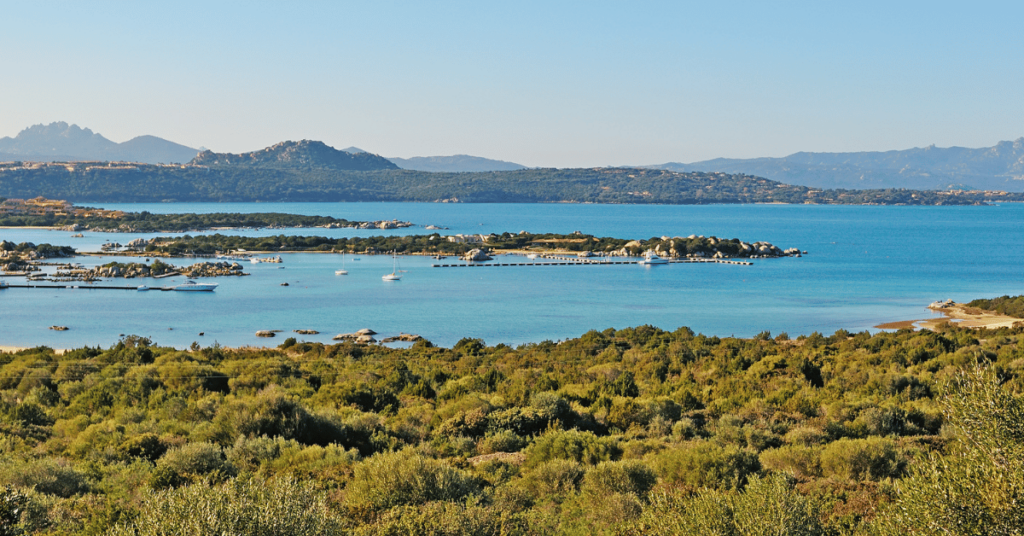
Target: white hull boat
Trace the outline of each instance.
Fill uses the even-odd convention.
[[[668,264],[668,261],[659,257],[655,252],[651,250],[647,250],[644,255],[644,258],[637,263],[643,265],[657,265]]]
[[[175,291],[212,291],[219,285],[215,283],[199,283],[189,280],[182,284],[171,288]]]
[[[399,281],[402,276],[398,275],[401,271],[397,269],[397,254],[393,252],[393,269],[392,273],[382,276],[382,281]]]

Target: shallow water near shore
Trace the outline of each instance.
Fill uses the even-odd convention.
[[[334,276],[342,257],[328,254],[283,254],[284,264],[242,265],[251,276],[210,279],[220,285],[214,293],[150,292],[73,289],[8,289],[0,291],[0,345],[67,347],[113,344],[121,333],[149,336],[158,344],[185,347],[197,340],[201,345],[277,345],[285,336],[328,343],[333,335],[368,327],[386,335],[416,333],[447,347],[463,337],[483,338],[488,344],[518,344],[576,337],[589,330],[652,324],[670,331],[684,325],[704,334],[750,336],[765,330],[796,335],[845,329],[858,332],[887,321],[928,318],[927,304],[938,299],[966,300],[1024,292],[1024,204],[981,207],[911,207],[768,205],[651,206],[641,205],[327,203],[213,203],[209,204],[100,204],[104,208],[155,212],[278,212],[325,215],[355,220],[402,219],[418,225],[399,230],[307,229],[239,230],[230,234],[352,236],[430,233],[423,225],[449,227],[439,233],[572,232],[627,238],[699,234],[752,241],[767,240],[782,248],[797,247],[810,253],[802,258],[755,259],[753,266],[687,264],[647,267],[633,265],[469,268],[430,268],[435,259],[405,256],[398,261],[406,272],[401,282],[384,283],[380,276],[391,271],[391,257],[360,255],[361,260],[346,259],[347,276]],[[95,251],[106,240],[124,243],[143,234],[85,233],[85,238],[72,238],[69,232],[32,229],[0,229],[0,240],[44,242]],[[182,282],[183,278],[112,280],[108,284],[161,286]],[[282,329],[275,339],[257,339],[256,330]],[[93,266],[113,259],[81,256],[74,261]],[[294,335],[292,329],[316,329],[321,335]],[[69,326],[69,332],[49,331],[51,325]],[[195,259],[173,259],[174,264],[191,264]],[[8,283],[19,284],[23,279],[7,277]]]

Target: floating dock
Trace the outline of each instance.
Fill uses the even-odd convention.
[[[545,260],[541,262],[520,262],[510,263],[488,262],[468,262],[457,264],[431,264],[435,268],[476,267],[518,267],[541,266],[601,266],[624,265],[638,265],[638,261],[620,261],[579,259],[550,256],[538,256]],[[685,264],[689,263],[712,264],[724,264],[752,266],[753,262],[722,259],[702,259],[688,258],[673,260],[666,259],[666,264]]]
[[[1,288],[27,288],[50,289],[71,289],[94,290],[125,290],[140,291],[138,286],[117,286],[95,285],[31,285],[27,284],[23,285],[9,284]],[[149,287],[148,290],[153,291],[173,291],[174,287]]]

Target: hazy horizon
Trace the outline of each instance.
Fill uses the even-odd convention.
[[[0,137],[11,136],[32,125],[66,120],[118,142],[149,134],[192,147],[237,153],[256,150],[284,140],[315,139],[337,148],[356,146],[389,158],[465,154],[539,167],[585,167],[691,162],[719,158],[781,157],[797,152],[885,151],[930,146],[985,147],[1024,136],[1024,103],[1014,97],[1023,80],[1024,38],[1014,28],[1024,6],[996,1],[964,7],[946,3],[862,3],[855,6],[649,3],[628,6],[611,3],[521,3],[495,6],[448,2],[429,6],[415,3],[264,5],[183,2],[169,6],[111,2],[96,5],[10,4],[4,10],[8,23],[0,39],[8,70],[0,103]]]

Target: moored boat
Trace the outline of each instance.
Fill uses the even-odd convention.
[[[644,258],[637,263],[643,265],[668,264],[668,261],[660,257],[652,250],[647,250],[644,255]]]
[[[215,283],[198,283],[192,280],[187,280],[185,283],[172,287],[173,290],[178,291],[212,291],[219,285]]]

